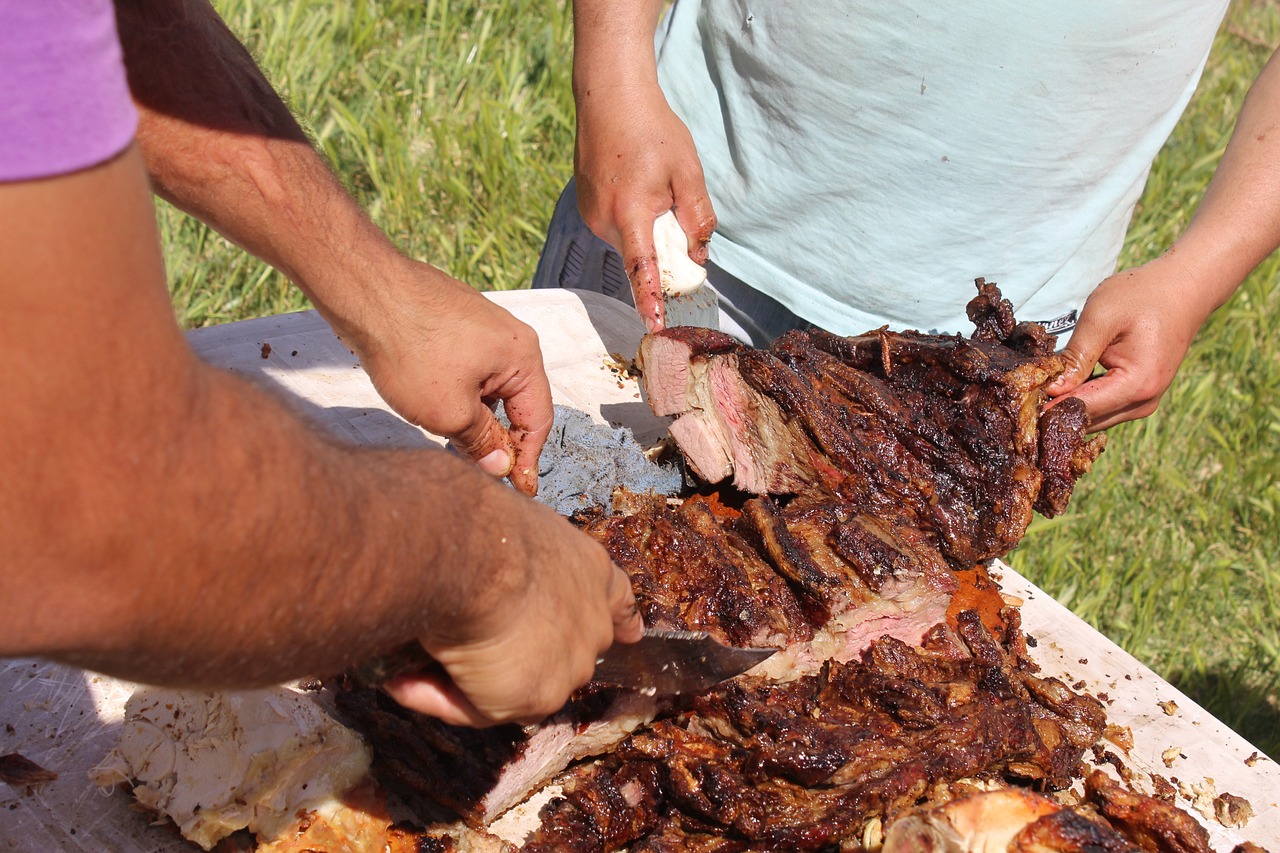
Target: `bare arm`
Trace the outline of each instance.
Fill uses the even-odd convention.
[[[116,7],[131,89],[140,112],[138,139],[156,192],[280,270],[300,286],[343,339],[359,355],[382,396],[405,418],[451,440],[493,474],[508,474],[522,491],[536,492],[538,455],[552,424],[551,396],[535,334],[530,328],[438,268],[407,259],[365,215],[312,146],[250,56],[206,0],[117,0]],[[510,435],[499,425],[485,403],[502,398],[513,425]]]
[[[688,130],[670,108],[658,85],[654,41],[655,29],[663,5],[661,0],[619,3],[608,0],[580,0],[574,4],[574,90],[578,121],[575,160],[578,200],[584,220],[595,233],[619,250],[632,287],[638,312],[650,332],[664,326],[657,258],[653,237],[653,220],[672,209],[689,239],[689,257],[703,264],[716,222],[698,157]]]
[[[262,684],[332,671],[415,636],[445,664],[466,698],[453,704],[426,701],[422,708],[462,723],[537,718],[555,709],[590,674],[596,654],[615,637],[635,639],[639,630],[627,581],[599,546],[551,512],[442,451],[373,451],[340,446],[314,432],[267,395],[195,358],[172,318],[142,157],[134,147],[106,164],[64,177],[0,185],[0,347],[7,368],[0,374],[0,483],[0,564],[5,565],[5,594],[0,597],[0,656],[40,655],[147,682],[206,687]]]
[[[1145,265],[1120,272],[1101,283],[1087,302],[1077,328],[1064,351],[1074,366],[1049,390],[1058,398],[1075,395],[1085,401],[1091,416],[1091,429],[1098,430],[1151,414],[1169,386],[1196,333],[1212,312],[1225,303],[1248,274],[1280,244],[1280,59],[1273,55],[1249,91],[1230,141],[1190,225],[1166,253]],[[1108,370],[1097,379],[1088,379],[1096,363]]]

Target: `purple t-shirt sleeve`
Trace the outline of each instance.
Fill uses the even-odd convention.
[[[111,0],[0,0],[0,181],[26,180],[76,171],[108,160],[128,146],[137,128],[137,114],[130,97]]]

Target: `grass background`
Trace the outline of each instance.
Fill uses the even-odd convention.
[[[1112,430],[1109,448],[1060,519],[1038,519],[1010,560],[1019,570],[1272,756],[1280,757],[1280,338],[1279,259],[1265,262],[1204,328],[1157,414]],[[535,4],[478,0],[215,0],[370,214],[410,254],[435,264],[481,289],[524,288],[532,276],[554,200],[571,172],[573,109],[570,91],[571,25],[566,0]],[[1274,0],[1234,0],[1195,98],[1157,161],[1131,229],[1121,264],[1139,264],[1163,251],[1189,219],[1224,147],[1247,87],[1280,41],[1280,8]],[[305,299],[281,276],[160,202],[159,210],[177,316],[189,328],[307,307]]]

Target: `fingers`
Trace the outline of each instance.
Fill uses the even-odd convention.
[[[688,239],[688,253],[690,258],[698,264],[705,264],[708,257],[708,245],[717,226],[717,219],[700,177],[696,185],[703,190],[687,198],[677,197],[673,210],[680,225]]]
[[[1121,423],[1146,417],[1155,412],[1159,403],[1159,395],[1152,396],[1137,387],[1140,378],[1123,369],[1114,369],[1101,376],[1089,380],[1067,396],[1078,398],[1085,404],[1089,417],[1088,432],[1102,431]]]
[[[463,454],[474,460],[483,471],[496,477],[504,477],[512,472],[516,459],[516,454],[511,437],[492,412],[478,397],[470,401],[471,413],[466,426],[449,436],[450,444]],[[535,460],[535,482],[536,478],[536,464]]]
[[[624,571],[614,566],[607,593],[613,620],[613,641],[626,643],[639,641],[643,633],[644,626],[632,588],[630,580]]]
[[[657,252],[653,237],[653,229],[656,216],[644,215],[621,226],[621,251],[624,268],[631,286],[637,312],[649,333],[661,330],[665,325],[665,313],[662,299],[660,269]]]
[[[1067,363],[1067,369],[1046,388],[1051,397],[1061,397],[1075,390],[1088,381],[1103,352],[1110,341],[1109,337],[1083,321],[1076,329],[1061,353]]]
[[[537,378],[531,381],[519,391],[504,399],[504,407],[511,424],[509,436],[514,455],[509,475],[512,483],[519,491],[531,496],[536,495],[538,487],[538,459],[553,426],[554,411],[549,381],[543,372],[539,371]]]
[[[385,682],[381,687],[399,704],[411,710],[434,717],[453,725],[476,727],[489,727],[497,722],[479,711],[457,687],[447,675],[434,673],[429,675],[402,676]]]

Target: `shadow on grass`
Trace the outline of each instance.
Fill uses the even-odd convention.
[[[1247,681],[1244,671],[1226,673],[1190,670],[1173,672],[1168,677],[1168,681],[1275,761],[1280,761],[1280,696],[1277,696],[1273,684],[1270,690]]]

